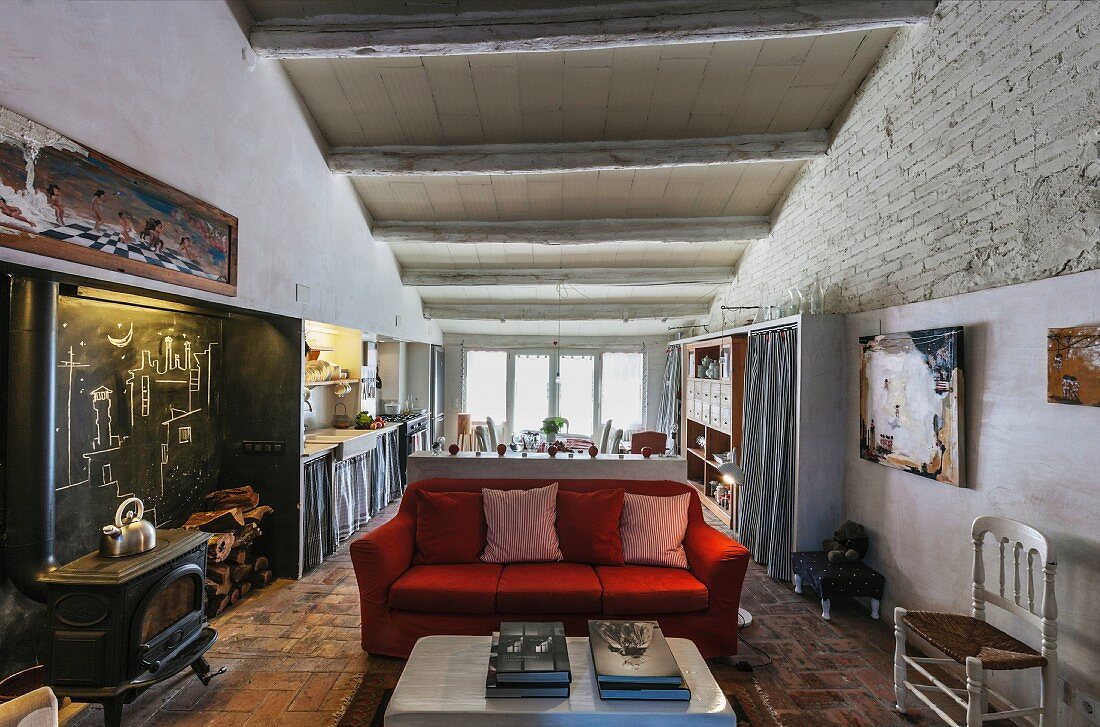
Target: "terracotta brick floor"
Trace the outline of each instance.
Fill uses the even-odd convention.
[[[214,621],[221,638],[208,656],[213,666],[229,669],[205,688],[187,671],[146,692],[125,710],[126,727],[142,725],[264,725],[328,725],[362,678],[393,685],[403,665],[403,660],[365,655],[359,647],[357,589],[346,545],[330,560],[300,581],[281,580],[254,594]],[[887,620],[873,621],[857,603],[834,602],[832,623],[821,620],[818,601],[811,594],[796,595],[789,584],[773,581],[752,563],[741,603],[754,614],[755,622],[743,636],[772,656],[773,664],[749,675],[717,662],[711,665],[720,681],[757,681],[784,727],[924,725],[933,723],[924,709],[903,718],[892,710],[892,634]],[[102,724],[99,706],[89,707],[68,722],[71,727],[97,727]],[[386,522],[397,509],[394,504],[373,520],[367,530]]]

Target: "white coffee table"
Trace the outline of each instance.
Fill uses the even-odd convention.
[[[735,727],[735,714],[696,647],[690,640],[669,637],[668,642],[691,691],[691,700],[685,702],[602,700],[598,696],[587,638],[568,638],[572,678],[570,698],[484,698],[484,686],[491,638],[475,636],[428,636],[417,641],[385,712],[385,727],[461,727],[530,726],[598,727],[695,727],[711,725]]]

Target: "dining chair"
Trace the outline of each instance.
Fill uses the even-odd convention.
[[[612,420],[608,419],[604,423],[600,431],[596,445],[600,453],[609,453],[608,447],[612,426]]]
[[[483,424],[479,424],[474,427],[474,450],[480,452],[486,452],[490,451],[489,446],[489,438],[486,426]]]
[[[630,444],[630,450],[632,454],[640,454],[643,448],[648,447],[652,450],[654,454],[663,454],[667,446],[667,434],[659,431],[646,430],[635,432],[631,435]]]
[[[491,417],[487,416],[485,419],[489,442],[489,451],[495,451],[500,440],[497,427],[494,421]]]
[[[609,453],[616,454],[618,453],[623,437],[623,431],[621,428],[617,428],[612,432],[608,448]]]
[[[904,713],[910,692],[950,726],[961,727],[924,693],[940,691],[966,711],[965,727],[978,727],[985,721],[1039,716],[1039,727],[1057,726],[1057,610],[1054,578],[1057,565],[1054,547],[1040,531],[1026,524],[1001,517],[985,516],[976,518],[972,526],[973,556],[972,616],[895,608],[895,648],[894,685],[898,711]],[[988,687],[987,672],[1040,668],[1041,677],[1039,707],[1019,709]],[[986,622],[986,604],[1003,609],[1037,628],[1041,641],[1040,652]],[[966,689],[950,687],[927,671],[922,664],[956,664],[965,666]],[[986,589],[983,546],[986,534],[992,535],[999,557],[997,584],[992,593]],[[907,634],[912,631],[950,658],[909,657],[906,653]],[[919,685],[907,680],[907,667],[911,667],[932,683]],[[990,694],[1009,708],[995,713],[987,712]],[[1037,570],[1041,572],[1042,583],[1037,584]]]

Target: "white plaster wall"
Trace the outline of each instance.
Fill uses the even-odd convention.
[[[779,301],[787,287],[809,285],[817,274],[825,287],[828,312],[848,313],[1100,268],[1100,2],[1007,0],[942,0],[930,25],[900,30],[835,127],[828,157],[806,164],[776,216],[771,238],[754,243],[742,258],[732,287],[714,304],[751,305]]]
[[[1046,403],[1046,336],[1048,328],[1100,323],[1100,270],[851,315],[847,319],[847,400],[858,402],[858,336],[954,325],[964,325],[965,444],[966,488],[955,488],[858,458],[858,407],[848,406],[845,505],[846,516],[866,525],[872,534],[871,563],[886,575],[886,614],[897,604],[913,609],[937,609],[970,612],[970,522],[979,515],[1000,515],[1032,524],[1053,539],[1058,553],[1057,585],[1060,669],[1074,686],[1096,695],[1100,689],[1100,409]],[[1015,691],[1034,695],[1038,682],[1035,674],[1014,682]],[[1038,647],[1037,632],[1014,629],[1015,635]],[[1003,628],[1017,620],[991,616],[990,620]]]
[[[422,318],[418,293],[401,285],[397,265],[388,247],[371,239],[367,214],[347,178],[331,175],[323,159],[323,141],[277,61],[255,60],[247,44],[248,13],[240,6],[212,0],[106,2],[102,1],[4,1],[0,28],[0,104],[239,217],[239,285],[237,298],[230,298],[2,248],[1,260],[228,303],[246,308],[333,323],[405,339],[438,342],[439,326]],[[310,286],[311,303],[295,303],[295,284]]]

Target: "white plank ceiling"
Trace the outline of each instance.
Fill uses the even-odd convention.
[[[431,146],[698,138],[828,129],[878,59],[896,29],[883,29],[758,40],[544,52],[366,58],[301,58],[280,61],[331,147]],[[769,162],[548,174],[353,176],[352,181],[374,219],[424,222],[622,219],[771,215],[805,162]],[[435,269],[735,267],[748,241],[690,243],[609,243],[574,245],[420,242],[392,245],[402,268]],[[570,303],[695,303],[711,301],[721,285],[712,282],[659,285],[576,286],[462,285],[419,287],[425,306],[495,302],[501,306],[554,302],[562,292]],[[255,20],[345,15],[457,12],[545,7],[547,2],[440,0],[246,0]],[[620,319],[562,323],[562,335],[653,335],[685,321],[624,321]],[[449,333],[557,334],[556,322],[438,321]],[[557,2],[557,8],[594,2]]]

